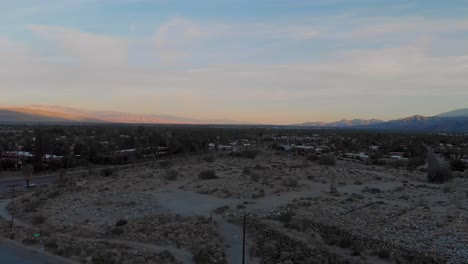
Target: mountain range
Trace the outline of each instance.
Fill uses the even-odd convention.
[[[42,105],[32,105],[28,106],[0,106],[0,123],[117,123],[140,124],[249,124],[245,122],[228,119],[222,119],[204,120],[166,115],[144,114],[137,114],[115,111],[93,111],[60,106]]]
[[[427,117],[419,115],[393,120],[385,121],[374,119],[367,120],[363,119],[343,120],[331,123],[315,122],[308,122],[296,125],[294,126],[317,127],[340,128],[351,128],[377,130],[393,131],[416,132],[450,133],[468,133],[468,108],[466,109],[459,109],[444,113],[435,116]]]
[[[40,105],[32,105],[28,106],[0,106],[0,123],[18,124],[29,123],[37,124],[42,123],[116,123],[139,124],[250,124],[245,122],[227,119],[205,120],[166,115],[146,114],[137,114],[114,111],[92,111],[60,106]],[[428,117],[418,115],[394,120],[386,121],[375,119],[355,119],[347,120],[345,119],[334,122],[308,122],[291,125],[297,127],[326,128],[339,128],[379,130],[391,131],[449,133],[468,133],[468,108],[466,109],[459,109],[434,116]]]

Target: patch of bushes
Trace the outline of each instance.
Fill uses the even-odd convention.
[[[35,225],[40,225],[44,223],[46,219],[44,216],[40,215],[37,215],[33,216],[32,220],[32,224]]]
[[[54,198],[58,197],[60,193],[58,193],[60,192],[56,190],[56,191],[49,192],[47,196],[49,198]]]
[[[195,263],[196,264],[203,264],[214,263],[212,259],[212,257],[213,253],[208,249],[206,248],[202,248],[204,249],[201,249],[194,255],[193,260]]]
[[[159,162],[159,165],[164,168],[166,168],[170,166],[171,164],[171,162],[167,160],[163,160]]]
[[[107,252],[107,253],[100,255],[96,255],[92,257],[92,263],[95,264],[112,264],[116,262],[116,261],[113,256],[110,252]]]
[[[365,187],[362,191],[363,193],[367,192],[373,194],[381,193],[382,192],[381,190],[377,188],[373,188]]]
[[[353,241],[351,239],[347,238],[342,238],[339,243],[339,246],[342,248],[349,248],[353,245]]]
[[[288,187],[292,188],[300,186],[299,185],[299,183],[297,179],[294,179],[290,177],[286,178],[288,179],[284,179],[282,183],[284,187]]]
[[[239,204],[235,207],[238,209],[244,209],[247,207],[243,204]]]
[[[352,247],[353,253],[352,251],[352,256],[360,256],[365,250],[362,245],[358,244],[354,244]]]
[[[320,158],[319,156],[315,154],[312,154],[307,156],[307,160],[312,161],[316,161],[320,159]]]
[[[383,249],[381,250],[376,254],[382,259],[388,259],[390,256],[390,252],[387,250]]]
[[[102,169],[101,172],[101,176],[106,177],[107,177],[111,176],[114,172],[114,170],[110,168],[104,168],[106,169]]]
[[[120,228],[114,228],[110,230],[112,231],[110,232],[114,235],[118,235],[116,236],[123,234],[124,232],[124,230]]]
[[[332,155],[322,155],[319,160],[319,164],[321,165],[330,166],[336,166],[336,160],[334,156]]]
[[[278,216],[276,217],[276,221],[277,220],[283,223],[288,223],[292,221],[292,219],[295,214],[292,212],[283,212]]]
[[[127,224],[129,222],[127,220],[121,219],[122,220],[118,220],[115,225],[115,226],[119,227],[117,226],[123,226]]]
[[[429,182],[436,183],[443,183],[451,179],[452,177],[452,172],[450,168],[446,167],[438,167],[434,168],[428,169],[427,177]]]
[[[226,206],[219,207],[213,211],[215,214],[221,214],[227,210],[229,210],[229,206],[225,205]]]
[[[205,180],[216,179],[218,178],[214,170],[203,170],[205,171],[201,171],[198,176],[200,178],[198,179]]]
[[[169,181],[173,181],[177,180],[178,174],[179,174],[178,171],[171,169],[169,169],[165,171],[165,173],[164,178]]]
[[[452,160],[450,163],[450,165],[453,171],[457,171],[462,172],[465,170],[465,166],[464,162],[459,159],[455,160]]]
[[[256,173],[252,173],[250,177],[251,180],[255,182],[258,182],[260,180],[260,176],[257,174]]]
[[[54,252],[59,248],[59,246],[55,240],[50,240],[46,241],[44,245],[47,250]]]
[[[206,156],[204,156],[203,159],[204,161],[209,162],[214,162],[214,156],[210,155]]]
[[[257,150],[253,150],[249,149],[247,150],[243,150],[239,152],[238,151],[230,152],[229,154],[230,156],[246,158],[253,159],[261,152]]]
[[[37,208],[41,205],[41,203],[40,199],[34,198],[31,201],[26,203],[24,207],[25,212],[37,212]]]

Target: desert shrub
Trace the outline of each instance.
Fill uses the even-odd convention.
[[[442,189],[443,193],[450,193],[452,191],[452,187],[450,186],[444,186]]]
[[[283,223],[288,223],[292,221],[292,219],[295,214],[292,212],[283,212],[278,216],[276,217],[276,221],[277,220]]]
[[[336,166],[336,160],[334,156],[332,155],[322,155],[319,160],[319,164],[321,165],[330,166]]]
[[[214,170],[204,170],[200,172],[198,176],[200,178],[198,179],[205,180],[216,179],[218,178]]]
[[[225,205],[226,206],[222,206],[217,208],[213,211],[215,214],[221,214],[227,210],[229,210],[229,206]]]
[[[299,186],[299,183],[297,179],[294,179],[290,177],[286,178],[288,179],[284,179],[282,183],[284,187],[295,187]]]
[[[46,219],[44,216],[40,215],[37,215],[33,216],[32,220],[32,224],[35,225],[39,225],[44,223]]]
[[[241,157],[253,159],[255,159],[255,157],[261,152],[257,150],[244,150],[242,151],[241,152]]]
[[[159,165],[164,168],[169,167],[171,164],[171,162],[167,160],[163,160],[159,162]]]
[[[451,168],[453,171],[457,171],[462,172],[465,170],[465,166],[464,162],[458,159],[456,160],[452,160],[450,163]]]
[[[427,171],[427,178],[429,182],[436,183],[442,183],[451,179],[452,177],[452,172],[448,164],[441,160],[431,151],[429,151],[427,155],[428,168]]]
[[[383,249],[378,252],[378,256],[382,259],[388,259],[390,256],[390,252],[387,250],[385,249]]]
[[[366,187],[361,191],[364,193],[369,192],[367,193],[375,194],[383,192],[381,190],[377,188],[372,188]]]
[[[114,235],[120,235],[124,233],[124,230],[120,228],[113,228],[112,230],[111,228],[111,233]]]
[[[24,208],[25,212],[37,212],[37,208],[41,205],[41,200],[36,198],[32,198],[30,202],[25,203],[25,204]]]
[[[339,244],[339,240],[337,238],[333,237],[328,237],[330,238],[325,239],[325,244],[331,246]]]
[[[256,173],[252,173],[250,177],[251,180],[255,182],[258,182],[260,180],[260,176],[257,174]]]
[[[255,170],[264,170],[268,168],[259,164],[256,164],[254,167]]]
[[[178,171],[177,171],[173,169],[169,169],[165,171],[165,173],[164,177],[166,180],[173,181],[177,180],[178,174],[179,174]]]
[[[420,166],[424,165],[425,163],[425,156],[421,156],[419,157],[409,158],[407,164],[407,169],[409,170],[413,170]]]
[[[34,238],[27,237],[23,239],[22,242],[23,244],[28,245],[33,245],[39,243],[38,239]]]
[[[352,256],[360,256],[365,250],[363,246],[359,244],[353,244],[352,248],[353,252],[352,251]]]
[[[101,170],[101,174],[103,177],[107,177],[111,176],[114,172],[114,170],[110,168],[106,168]]]
[[[55,252],[59,247],[59,246],[56,240],[47,240],[44,244],[45,248],[50,251]]]
[[[428,169],[427,176],[429,182],[436,183],[443,183],[451,179],[452,177],[452,172],[450,168],[446,167],[436,167]]]
[[[261,152],[257,150],[253,150],[247,149],[249,150],[243,150],[239,152],[236,151],[232,152],[229,153],[230,156],[246,158],[253,159]]]
[[[355,181],[354,184],[357,185],[363,185],[363,183],[359,181]]]
[[[56,191],[49,192],[47,196],[49,198],[54,198],[58,197],[60,193],[58,193],[60,192],[56,190]]]
[[[204,248],[202,248],[194,255],[193,260],[195,263],[196,264],[203,264],[214,263],[212,259],[212,257],[213,253],[208,249]]]
[[[247,167],[244,167],[243,170],[242,174],[243,173],[245,175],[249,175],[251,171],[251,169]]]
[[[111,264],[116,263],[116,260],[115,260],[113,255],[109,252],[104,253],[106,254],[97,255],[93,256],[92,259],[92,263],[95,264]]]
[[[314,154],[309,155],[307,156],[307,160],[312,161],[316,161],[320,159],[318,155]]]
[[[339,243],[339,246],[342,248],[349,248],[353,245],[353,241],[351,239],[347,238],[342,238]]]
[[[238,209],[244,209],[247,207],[243,204],[239,204],[235,207]]]
[[[209,162],[213,162],[214,160],[214,156],[210,155],[206,156],[204,156],[203,159],[204,161]]]
[[[118,220],[115,225],[116,226],[123,226],[127,224],[128,223],[127,220],[121,219],[122,220]]]

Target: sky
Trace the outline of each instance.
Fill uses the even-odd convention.
[[[430,116],[455,109],[468,107],[468,1],[464,0],[255,0],[26,0],[4,1],[0,5],[0,105],[57,105],[94,110],[114,110],[135,113],[164,114],[208,120],[225,118],[248,122],[275,124],[290,124],[311,121],[333,121],[345,118],[377,118],[387,120],[418,114]]]

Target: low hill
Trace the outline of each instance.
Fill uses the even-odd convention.
[[[468,108],[463,108],[465,109],[459,109],[444,113],[438,115],[438,117],[467,117],[468,115]]]
[[[417,132],[450,133],[468,133],[468,116],[454,117],[442,117],[438,116],[430,117],[426,117],[417,115],[415,116],[409,117],[397,120],[394,120],[382,123],[358,127],[360,128],[375,129],[379,130],[396,131],[403,131],[408,132],[412,131]]]
[[[101,122],[95,119],[84,117],[78,116],[64,115],[60,113],[45,111],[31,111],[30,109],[16,108],[9,109],[0,109],[0,123],[60,123],[67,122],[65,123],[80,122]]]

